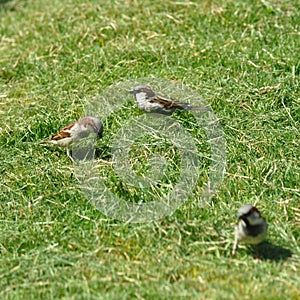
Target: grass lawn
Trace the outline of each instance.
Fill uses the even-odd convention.
[[[300,299],[300,149],[299,145],[300,89],[300,4],[298,0],[260,0],[147,1],[20,0],[1,1],[0,6],[0,224],[0,299]],[[210,104],[222,127],[226,141],[226,172],[218,191],[206,205],[199,207],[209,168],[209,149],[200,143],[195,147],[207,154],[208,164],[201,165],[203,172],[187,202],[171,215],[155,221],[135,224],[109,218],[96,208],[81,190],[73,166],[63,149],[36,144],[83,114],[88,103],[121,82],[134,82],[144,77],[188,86]],[[155,201],[171,190],[179,179],[180,156],[176,147],[153,140],[148,146],[134,145],[131,149],[133,169],[143,175],[151,176],[150,156],[166,154],[168,161],[168,175],[160,189],[152,190],[152,198],[143,195],[143,190],[126,186],[114,173],[108,154],[97,159],[97,172],[105,177],[111,190],[127,201]],[[269,223],[267,241],[260,246],[261,263],[254,259],[251,248],[241,244],[235,258],[230,257],[233,241],[233,231],[238,208],[245,203],[255,203]],[[131,98],[119,110],[104,118],[104,137],[99,143],[99,148],[109,150],[114,135],[133,116],[143,116]],[[205,135],[189,114],[175,116],[195,139],[201,141]]]

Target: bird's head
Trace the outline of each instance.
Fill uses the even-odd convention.
[[[128,92],[135,95],[136,95],[140,93],[144,93],[147,98],[150,98],[155,96],[155,94],[149,86],[145,85],[138,85],[136,86]]]
[[[265,221],[264,220],[263,218],[262,218],[260,213],[256,207],[250,204],[248,204],[241,207],[238,212],[238,218],[239,220],[243,220],[247,225],[258,225]]]

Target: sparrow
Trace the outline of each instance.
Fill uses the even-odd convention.
[[[138,85],[128,92],[133,94],[139,108],[140,109],[147,112],[164,114],[167,115],[171,115],[176,110],[196,110],[209,111],[212,110],[208,107],[204,107],[192,106],[186,103],[182,103],[175,100],[171,98],[166,97],[156,94],[149,86],[145,85]]]
[[[256,207],[250,204],[243,205],[238,211],[238,223],[235,229],[235,237],[234,244],[232,252],[232,256],[234,256],[238,246],[238,242],[244,242],[249,244],[256,245],[262,242],[267,234],[268,226],[266,220],[262,217],[260,213]]]
[[[97,135],[97,138],[102,138],[103,130],[103,124],[98,118],[89,116],[88,117],[84,117],[76,121],[71,123],[63,128],[55,135],[48,139],[43,140],[39,142],[39,144],[50,143],[66,148],[67,154],[70,159],[75,162],[70,153],[70,147],[74,141],[77,141],[83,138],[87,137],[91,134]]]

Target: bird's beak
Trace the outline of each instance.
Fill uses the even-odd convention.
[[[128,93],[134,94],[134,90],[129,90]]]

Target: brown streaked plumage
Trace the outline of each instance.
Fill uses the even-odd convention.
[[[67,137],[70,137],[70,129],[74,126],[75,122],[73,122],[67,126],[66,125],[65,127],[50,139],[54,140],[60,140]]]
[[[136,101],[139,108],[144,111],[149,112],[159,113],[167,115],[171,115],[176,109],[183,110],[196,110],[208,111],[212,110],[208,107],[204,107],[192,106],[186,103],[179,102],[171,98],[166,97],[156,94],[149,86],[145,85],[138,85],[128,92],[134,95]]]
[[[47,143],[51,143],[67,149],[67,154],[73,162],[73,158],[70,154],[70,150],[69,148],[75,140],[78,140],[88,136],[91,134],[96,134],[98,138],[101,138],[103,133],[103,127],[102,123],[98,118],[89,116],[90,117],[84,117],[64,127],[56,134],[49,139],[44,140],[38,143],[40,144]]]

